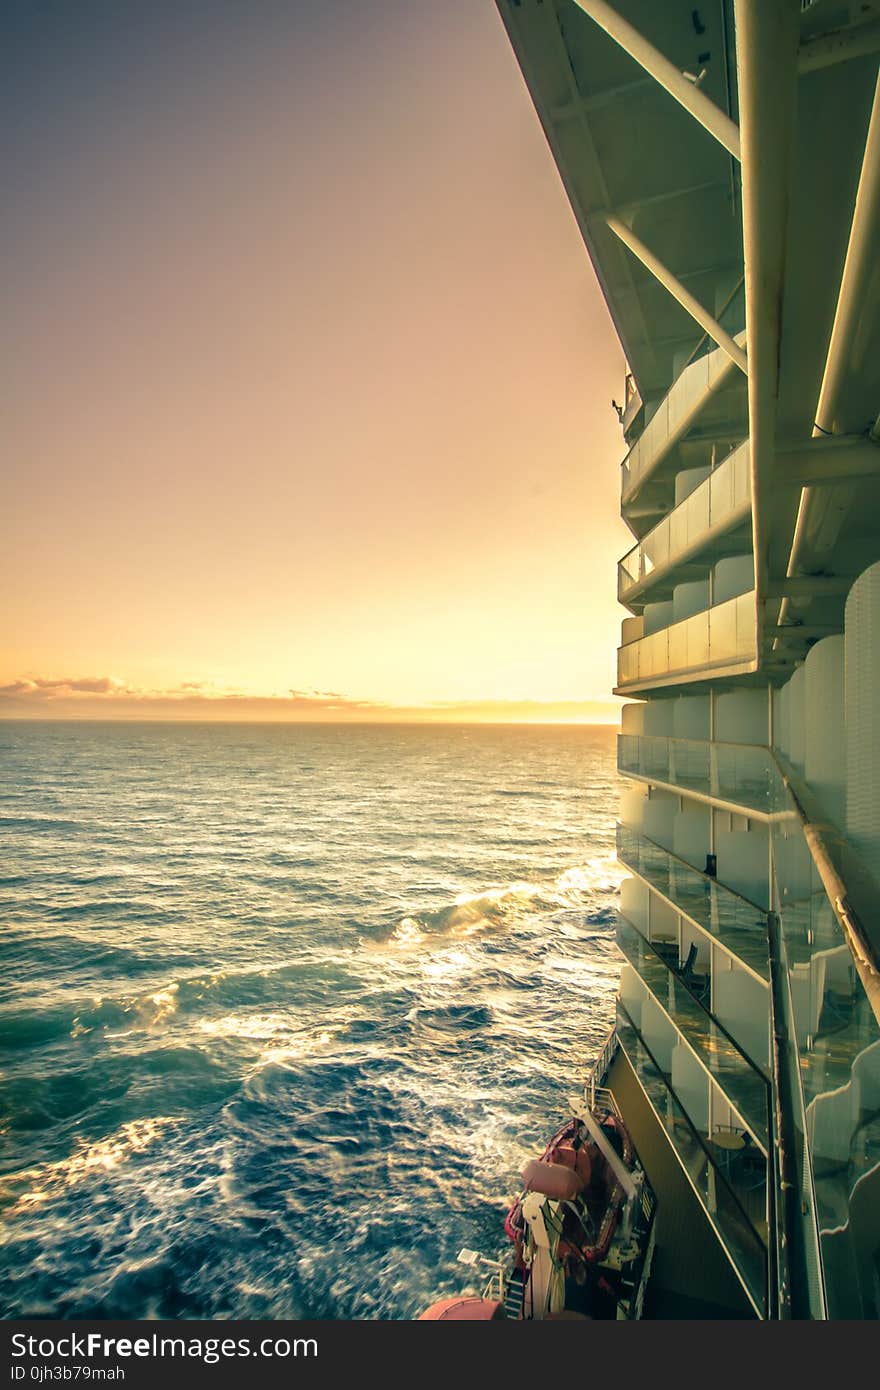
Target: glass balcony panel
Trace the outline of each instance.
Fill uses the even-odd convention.
[[[620,598],[641,578],[640,567],[641,556],[640,549],[637,547],[621,559],[618,566],[618,594]]]
[[[736,615],[736,638],[735,655],[737,659],[748,660],[753,658],[756,652],[756,615],[754,591],[749,591],[729,601],[734,607]],[[727,605],[719,605],[720,609]]]
[[[679,555],[687,549],[689,537],[687,502],[691,499],[687,499],[672,511],[667,519],[668,524],[670,555]]]
[[[701,1063],[736,1109],[756,1140],[766,1148],[768,1143],[767,1120],[767,1082],[761,1071],[745,1057],[726,1033],[697,1001],[682,980],[644,940],[632,925],[623,918],[618,931],[618,945],[698,1057]]]
[[[754,594],[750,591],[679,622],[619,649],[618,686],[692,673],[696,679],[704,670],[718,666],[746,664],[754,659],[756,638]],[[625,661],[621,655],[625,652],[631,653]],[[638,674],[632,674],[634,666]]]
[[[684,501],[683,509],[686,520],[686,538],[685,543],[689,546],[695,543],[709,530],[710,522],[710,489],[708,485],[711,480],[711,476]]]
[[[704,358],[685,369],[668,393],[666,399],[668,406],[668,432],[672,433],[688,418],[696,406],[709,389],[708,359]]]
[[[667,517],[648,535],[638,548],[642,556],[641,571],[643,576],[651,574],[654,570],[662,568],[669,562],[670,554],[674,552],[674,545],[671,539],[671,518]]]
[[[645,769],[646,775],[669,781],[671,776],[669,750],[669,741],[664,739],[651,740],[651,746],[645,750]]]
[[[687,619],[683,625],[687,640],[687,656],[684,666],[677,668],[682,670],[698,668],[708,665],[712,659],[710,639],[712,610],[706,610]]]
[[[751,477],[749,452],[747,446],[735,451],[732,457],[733,491],[732,506],[737,507],[750,502],[751,494]]]
[[[618,649],[618,675],[621,683],[635,682],[638,678],[638,643],[633,643]]]
[[[665,1076],[660,1070],[623,1007],[619,1003],[616,1030],[620,1043],[651,1105],[657,1120],[663,1127],[727,1251],[760,1310],[766,1311],[767,1283],[766,1219],[760,1215],[766,1201],[766,1179],[762,1189],[759,1170],[741,1165],[732,1181],[730,1168],[726,1174],[710,1153],[708,1135],[702,1134],[695,1128]]]
[[[655,669],[651,674],[657,676],[665,673],[671,673],[687,670],[689,663],[689,626],[692,620],[688,619],[672,625],[666,630],[668,637],[668,658],[663,669]]]
[[[880,1318],[880,1294],[873,1269],[878,1239],[876,1211],[880,1210],[880,1029],[853,963],[851,952],[821,883],[788,792],[777,770],[771,779],[772,837],[780,923],[787,961],[789,989],[797,1042],[804,1113],[794,1121],[807,1129],[798,1135],[798,1153],[809,1156],[829,1315],[834,1318]]]
[[[648,674],[653,677],[669,668],[669,630],[665,629],[651,636],[649,649]]]
[[[733,508],[735,491],[734,468],[735,457],[730,457],[714,470],[707,482],[707,489],[709,496],[709,515],[711,525],[718,525]]]
[[[768,816],[771,808],[770,784],[772,760],[768,748],[755,745],[732,744],[646,735],[620,735],[618,739],[618,767],[620,771],[715,798]],[[800,842],[805,852],[805,843],[801,835]]]
[[[620,561],[618,595],[622,599],[648,576],[666,567],[697,544],[713,528],[717,528],[735,511],[748,505],[750,496],[748,446],[739,446],[677,507],[654,528]]]
[[[711,790],[711,745],[706,742],[679,740],[672,740],[670,760],[673,764],[675,784],[709,794]]]
[[[750,809],[768,813],[770,804],[770,757],[768,749],[754,746],[717,743],[711,746],[714,763],[714,775],[712,779],[712,793],[720,798],[743,806]]]
[[[730,367],[730,360],[726,352],[707,340],[707,352],[687,365],[670,388],[622,464],[622,497],[625,502],[635,487],[649,475],[664,456],[670,445],[687,428],[690,421],[705,399]]]
[[[738,650],[737,639],[737,620],[736,601],[723,603],[709,610],[710,636],[710,641],[715,650],[730,652],[736,654]]]
[[[636,831],[619,825],[617,831],[617,854],[622,863],[674,904],[677,910],[734,954],[764,981],[769,978],[766,917],[762,909],[690,866]]]

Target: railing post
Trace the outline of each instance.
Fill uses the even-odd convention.
[[[814,1224],[808,1237],[804,1225],[805,1206],[801,1211],[803,1185],[812,1185],[807,1156],[797,1142],[796,1114],[803,1109],[798,1057],[792,1054],[797,1035],[791,1000],[787,956],[778,913],[771,911],[767,916],[770,987],[770,1075],[772,1108],[771,1165],[768,1180],[773,1182],[773,1229],[768,1228],[769,1243],[773,1244],[778,1297],[775,1312],[779,1319],[797,1317],[825,1319],[827,1315],[818,1233]],[[796,1157],[800,1147],[804,1174],[798,1172]],[[796,1260],[800,1278],[792,1280],[792,1265]],[[815,1213],[815,1199],[810,1204]],[[809,1277],[812,1264],[814,1277]]]

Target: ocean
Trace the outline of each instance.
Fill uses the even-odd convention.
[[[503,1217],[522,1168],[566,1116],[566,1098],[579,1088],[611,1025],[619,965],[614,933],[620,871],[613,856],[617,784],[612,730],[584,727],[22,723],[0,723],[0,892],[4,965],[0,1028],[3,1062],[0,1191],[4,1216],[0,1309],[4,1318],[412,1318],[435,1299],[476,1285],[455,1256],[464,1245],[492,1257],[504,1251]]]

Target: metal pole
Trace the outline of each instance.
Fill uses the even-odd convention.
[[[847,252],[816,415],[814,434],[839,432],[839,427],[849,422],[838,422],[839,397],[849,369],[849,360],[859,324],[869,306],[869,283],[876,270],[880,237],[880,77],[878,77],[866,141]]]
[[[736,43],[742,147],[743,229],[748,357],[750,366],[748,386],[757,651],[760,664],[763,650],[764,603],[769,565],[769,516],[774,470],[790,171],[796,91],[799,7],[796,0],[735,0]]]
[[[813,437],[832,436],[852,425],[852,421],[840,419],[844,386],[849,372],[853,347],[858,340],[858,329],[871,305],[870,285],[877,264],[877,248],[880,237],[880,81],[878,77],[866,141],[849,240],[813,430]],[[790,578],[797,574],[811,516],[824,500],[818,496],[814,486],[805,486],[802,491],[786,574]],[[786,597],[779,610],[777,622],[782,625],[788,617],[790,602]]]

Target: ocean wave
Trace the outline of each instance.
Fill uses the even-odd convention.
[[[327,959],[319,961],[292,964],[284,962],[251,969],[220,969],[207,973],[191,974],[164,983],[143,993],[97,998],[73,1012],[59,1015],[70,1019],[70,1037],[79,1039],[96,1030],[162,1030],[179,1015],[193,1015],[232,1005],[262,1007],[273,1002],[286,1003],[312,998],[317,1002],[359,989],[357,978],[345,964]]]
[[[17,830],[57,831],[76,834],[88,828],[84,822],[46,815],[41,816],[33,815],[17,816],[0,815],[0,827],[8,831]]]
[[[226,729],[143,727],[12,730],[6,773],[26,791],[4,806],[12,882],[7,883],[10,1000],[0,1018],[9,1047],[3,1118],[7,1148],[5,1262],[0,1278],[0,1311],[5,1317],[407,1317],[461,1284],[456,1252],[465,1244],[491,1252],[503,1243],[502,1210],[525,1158],[545,1141],[559,1098],[574,1088],[608,1031],[618,968],[612,933],[620,873],[613,862],[613,745],[585,731]],[[41,833],[46,824],[64,821],[81,829]]]
[[[92,1143],[77,1138],[73,1153],[64,1159],[41,1164],[0,1177],[0,1206],[4,1206],[7,1220],[56,1200],[60,1193],[77,1184],[89,1181],[98,1173],[107,1174],[133,1156],[148,1149],[172,1127],[181,1123],[179,1117],[159,1115],[127,1122],[112,1134]]]
[[[420,1007],[414,1009],[408,1017],[419,1027],[443,1034],[455,1034],[462,1031],[470,1032],[474,1030],[487,1028],[492,1026],[494,1016],[491,1008],[484,1004],[460,1004],[434,1008]]]
[[[385,935],[386,941],[400,948],[419,947],[427,938],[440,936],[465,937],[522,922],[532,915],[589,909],[591,922],[612,920],[613,909],[596,904],[597,897],[616,895],[623,873],[610,854],[566,869],[544,882],[517,881],[476,894],[460,894],[451,902],[439,908],[412,912],[399,919]]]

